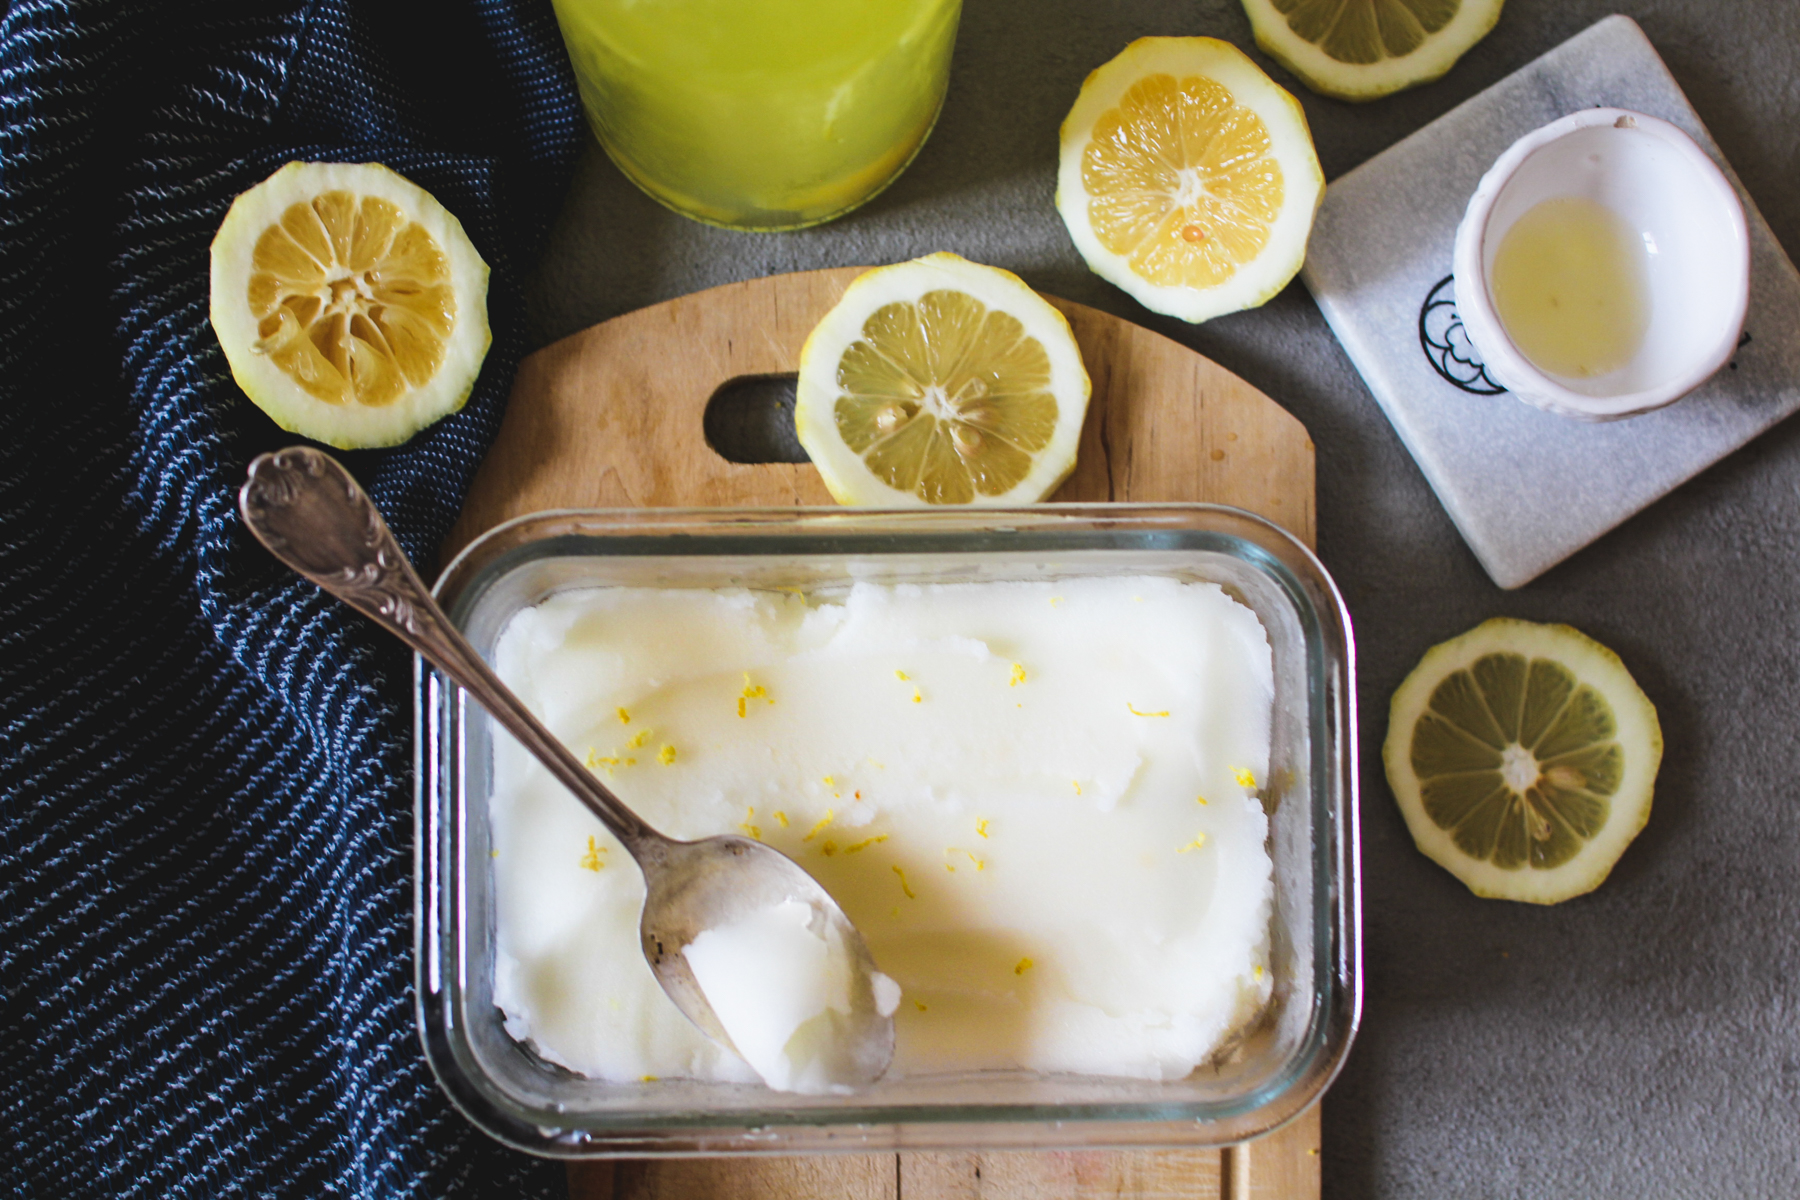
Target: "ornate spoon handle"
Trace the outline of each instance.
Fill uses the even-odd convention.
[[[640,819],[590,773],[498,678],[437,605],[367,495],[336,459],[309,447],[294,447],[257,457],[240,492],[240,510],[249,529],[273,554],[294,570],[381,624],[478,700],[489,713],[528,749],[636,856],[668,840]]]

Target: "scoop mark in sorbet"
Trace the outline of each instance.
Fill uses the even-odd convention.
[[[836,925],[806,901],[790,899],[756,910],[734,922],[702,931],[682,952],[698,984],[736,1051],[772,1089],[809,1094],[846,1093],[856,1076],[853,1062],[856,970],[852,952]],[[876,971],[871,977],[871,1000],[881,1017],[892,1016],[902,996],[898,983]]]

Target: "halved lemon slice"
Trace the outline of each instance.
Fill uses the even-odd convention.
[[[1295,98],[1272,82],[1243,52],[1217,38],[1141,38],[1089,76],[1062,127],[1057,207],[1079,252],[1092,270],[1152,310],[1193,322],[1260,305],[1282,290],[1298,271],[1325,183],[1303,112]]]
[[[1504,0],[1242,0],[1259,46],[1318,93],[1345,100],[1366,101],[1440,78],[1468,50],[1496,25]]]
[[[835,499],[846,505],[1023,504],[1047,497],[1073,470],[1091,385],[1065,317],[1013,274],[943,252],[860,275],[810,335],[802,351],[794,417],[799,438]]]
[[[1383,756],[1390,784],[1418,848],[1482,896],[1551,905],[1598,887],[1647,820],[1663,746],[1655,709],[1615,653],[1570,627],[1496,618],[1429,650],[1393,696]]]
[[[491,339],[486,310],[488,268],[457,221],[431,195],[381,164],[292,163],[235,199],[211,245],[211,320],[241,390],[282,428],[341,449],[394,445],[463,405],[471,391]]]

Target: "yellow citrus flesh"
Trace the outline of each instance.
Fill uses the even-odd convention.
[[[1062,127],[1057,206],[1073,241],[1089,267],[1152,310],[1195,322],[1262,304],[1286,286],[1303,263],[1307,237],[1324,188],[1323,176],[1300,105],[1237,48],[1213,38],[1143,38],[1091,73]]]
[[[1461,8],[1461,0],[1270,0],[1297,36],[1317,46],[1333,59],[1348,64],[1373,64],[1384,58],[1402,58],[1416,51],[1429,37],[1445,28]]]
[[[1661,736],[1654,710],[1616,656],[1571,628],[1497,619],[1431,650],[1395,694],[1385,755],[1390,783],[1420,847],[1481,895],[1551,903],[1596,887],[1648,817],[1653,780],[1661,758]]]
[[[446,342],[455,325],[457,307],[446,257],[432,236],[390,201],[333,190],[291,205],[257,240],[246,298],[262,336],[257,348],[312,395],[331,404],[387,405],[431,379],[443,361]]]
[[[1090,387],[1066,319],[1014,276],[946,253],[870,272],[856,280],[807,341],[797,390],[796,429],[834,497],[849,504],[919,504],[1024,503],[1043,498],[1071,471]]]
[[[1215,287],[1229,279],[1241,266],[1257,257],[1268,244],[1270,227],[1281,210],[1284,191],[1280,164],[1268,156],[1271,141],[1265,123],[1214,80],[1197,75],[1180,78],[1158,73],[1134,83],[1119,106],[1103,113],[1082,158],[1082,177],[1090,197],[1087,214],[1098,238],[1109,251],[1125,257],[1138,274],[1161,286]]]
[[[427,193],[380,164],[290,163],[234,201],[212,245],[211,318],[236,380],[248,396],[283,428],[344,449],[394,445],[464,404],[491,340],[486,314],[487,269],[456,219]]]
[[[1033,455],[1047,448],[1057,425],[1058,403],[1050,388],[1050,362],[1043,346],[1011,314],[993,311],[966,293],[938,289],[916,301],[885,304],[865,321],[862,338],[851,345],[838,365],[837,377],[842,393],[833,409],[842,440],[889,486],[934,504],[967,502],[1008,493],[1029,475]]]
[[[1243,0],[1259,46],[1296,74],[1314,91],[1342,99],[1369,100],[1440,77],[1472,46],[1494,27],[1504,0]]]

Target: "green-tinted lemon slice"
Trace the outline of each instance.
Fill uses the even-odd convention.
[[[1242,0],[1259,45],[1318,93],[1352,101],[1369,100],[1440,78],[1470,48],[1495,26],[1504,0]]]
[[[1384,756],[1389,781],[1418,847],[1482,896],[1553,904],[1597,887],[1648,818],[1663,742],[1654,709],[1615,654],[1572,628],[1499,618],[1431,649],[1394,694]]]

